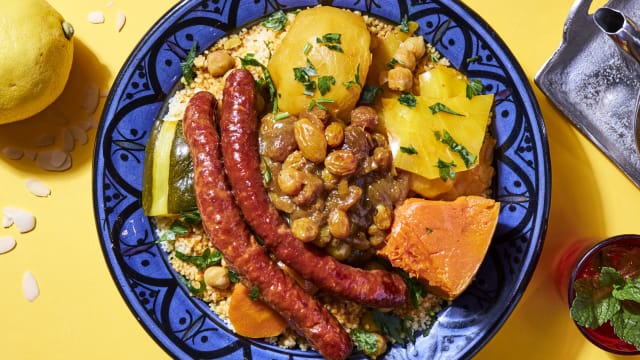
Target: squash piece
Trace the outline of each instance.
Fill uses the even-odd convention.
[[[278,92],[278,104],[281,111],[298,114],[306,110],[313,99],[328,99],[333,102],[321,102],[331,114],[339,118],[346,119],[358,100],[372,60],[370,49],[370,34],[362,17],[354,12],[327,6],[321,6],[300,11],[296,16],[287,34],[269,61],[268,68]],[[306,70],[310,83],[314,83],[308,91],[309,95],[305,95],[305,86],[302,78],[295,75],[294,68]],[[324,76],[324,85],[330,85],[328,92],[321,93],[321,80]],[[360,85],[352,83],[358,81]]]
[[[277,313],[260,300],[253,300],[250,295],[250,290],[238,282],[234,288],[230,300],[229,309],[228,313],[230,322],[237,334],[243,336],[250,338],[262,338],[276,336],[282,333],[288,327],[288,323]]]
[[[428,200],[416,198],[407,199],[394,212],[394,220],[391,231],[384,246],[377,253],[388,259],[393,266],[400,268],[427,285],[431,291],[437,295],[450,300],[458,296],[468,287],[484,258],[496,227],[498,220],[500,204],[491,199],[475,196],[459,197],[453,202]]]

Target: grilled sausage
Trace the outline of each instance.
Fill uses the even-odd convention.
[[[189,145],[194,165],[194,187],[204,229],[211,239],[212,245],[222,252],[224,257],[235,271],[239,274],[244,285],[258,288],[261,299],[288,320],[293,328],[307,338],[311,345],[328,359],[345,359],[352,351],[352,344],[348,335],[335,318],[315,299],[301,288],[270,259],[265,249],[257,243],[249,231],[235,202],[225,179],[222,160],[219,147],[219,138],[213,123],[214,119],[215,98],[209,92],[199,92],[192,97],[186,109],[184,119],[184,133]]]
[[[248,223],[263,240],[266,246],[283,262],[292,268],[304,278],[309,280],[321,289],[339,296],[368,306],[383,307],[392,307],[402,305],[407,299],[407,286],[399,275],[383,270],[375,270],[367,271],[344,264],[310,244],[305,244],[294,237],[289,227],[270,201],[263,185],[263,178],[259,169],[258,142],[258,125],[254,105],[254,81],[252,76],[246,69],[232,70],[226,81],[223,93],[223,100],[220,124],[221,130],[221,141],[225,167],[233,193]]]

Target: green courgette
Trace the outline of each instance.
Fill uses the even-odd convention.
[[[142,206],[145,216],[162,216],[179,215],[183,213],[193,211],[197,209],[193,184],[193,163],[182,131],[182,121],[166,121],[158,118],[153,125],[145,151],[145,157],[142,192]]]

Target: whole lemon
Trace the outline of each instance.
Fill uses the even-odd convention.
[[[21,120],[34,115],[46,108],[62,93],[69,75],[73,59],[73,28],[50,4],[43,0],[1,0],[0,5],[0,124]]]

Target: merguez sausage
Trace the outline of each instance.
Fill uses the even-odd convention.
[[[328,359],[344,359],[351,353],[352,344],[348,335],[335,318],[316,300],[301,288],[270,259],[265,249],[257,243],[250,233],[235,202],[225,179],[222,160],[219,147],[219,137],[212,122],[214,117],[215,99],[209,92],[199,92],[192,97],[186,109],[184,119],[184,133],[189,145],[194,165],[194,187],[204,229],[211,239],[212,245],[222,252],[223,256],[238,273],[244,285],[258,288],[261,299],[290,322],[291,326],[307,338],[311,345]]]
[[[343,264],[311,245],[305,244],[295,238],[289,227],[270,201],[263,185],[263,178],[259,169],[258,140],[258,124],[254,104],[254,79],[249,71],[242,69],[232,70],[227,78],[223,92],[223,101],[220,125],[222,150],[225,161],[225,167],[233,193],[248,223],[263,240],[266,246],[283,262],[324,291],[330,292],[346,299],[370,306],[381,307],[392,307],[402,305],[407,299],[407,288],[401,276],[382,270],[374,270],[368,271]]]

